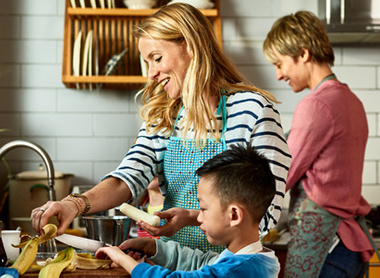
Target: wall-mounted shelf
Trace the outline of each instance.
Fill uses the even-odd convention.
[[[100,85],[104,88],[125,89],[137,89],[142,87],[148,79],[142,75],[141,71],[140,58],[137,46],[137,41],[133,34],[133,28],[146,17],[156,12],[157,8],[152,9],[134,10],[126,8],[121,0],[115,0],[115,8],[92,8],[89,1],[85,1],[86,8],[76,7],[71,7],[70,0],[66,0],[63,53],[62,80],[66,87],[81,89],[91,89],[99,87]],[[220,44],[222,44],[222,35],[219,0],[214,0],[215,7],[212,9],[201,10],[203,14],[207,16],[213,25],[215,33]],[[116,54],[123,52],[126,48],[128,49],[113,73],[109,75],[105,75],[103,71],[108,61]],[[168,3],[168,0],[157,0],[157,6],[159,7]]]

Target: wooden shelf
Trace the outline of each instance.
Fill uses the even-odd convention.
[[[127,76],[119,76],[115,75],[111,76],[104,76],[98,75],[100,76],[66,76],[63,78],[64,82],[77,83],[124,83],[122,82],[131,83],[146,83],[147,79],[147,77],[139,76],[140,75],[131,76],[133,75]]]
[[[68,7],[67,12],[69,16],[118,16],[123,17],[127,16],[138,17],[146,17],[151,15],[155,13],[159,9],[147,9],[135,10],[124,8],[104,9],[96,8],[98,9],[88,8],[76,8]],[[219,17],[219,11],[215,9],[203,9],[202,12],[205,16],[210,17]]]
[[[155,13],[158,9],[148,9],[136,10],[128,9],[123,5],[121,0],[116,0],[116,8],[111,9],[91,8],[73,8],[70,4],[70,0],[66,0],[63,53],[62,76],[62,82],[69,88],[85,89],[97,87],[119,89],[138,89],[143,87],[147,80],[147,77],[143,77],[141,73],[140,57],[137,45],[137,40],[133,35],[133,29],[135,25],[140,23],[143,19]],[[96,69],[93,65],[91,77],[87,72],[84,76],[82,69],[84,47],[87,35],[91,30],[93,35],[91,44],[93,51],[91,57],[94,65],[97,59],[98,67],[98,75],[96,75]],[[201,10],[204,15],[208,17],[214,28],[215,34],[221,46],[222,44],[222,36],[219,0],[214,0],[215,8]],[[115,54],[120,54],[126,47],[128,50],[118,66],[115,72],[107,76],[102,73],[107,63]],[[73,49],[75,40],[78,35],[81,31],[80,71],[79,75],[74,75],[73,70]],[[167,4],[170,0],[158,0],[158,7]],[[89,1],[86,0],[86,7],[89,7]],[[95,55],[95,48],[99,49]]]

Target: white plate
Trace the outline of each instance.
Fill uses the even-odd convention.
[[[80,61],[81,47],[82,31],[79,31],[79,32],[75,40],[73,50],[73,64],[72,62],[73,68],[73,75],[75,76],[79,76],[80,74]]]
[[[80,4],[81,8],[85,8],[86,6],[85,5],[85,1],[83,0],[79,0],[80,2]]]
[[[87,71],[89,66],[88,64],[90,52],[89,53],[90,47],[90,45],[92,45],[93,30],[89,31],[86,37],[84,49],[83,58],[82,71],[82,75],[85,76],[87,75]]]
[[[95,54],[94,52],[95,60],[95,66],[94,64],[95,70],[95,75],[98,76],[99,74],[99,56],[98,58],[99,54],[99,39],[96,35],[95,50]]]
[[[103,10],[105,7],[105,0],[99,0],[100,4],[100,6]]]
[[[71,7],[76,8],[76,4],[75,0],[70,0],[71,4]]]
[[[89,40],[90,40],[88,48],[88,75],[91,76],[93,75],[93,43],[93,33],[91,30],[89,34],[87,35],[90,36],[91,36]]]
[[[96,4],[96,0],[91,0],[91,4],[92,8],[97,8]]]
[[[99,74],[99,44],[99,40],[98,36],[96,36],[94,56],[94,65],[95,75],[98,76]],[[99,90],[101,86],[98,82],[96,85],[97,90],[98,88]]]
[[[91,76],[93,75],[93,33],[94,32],[90,31],[91,33],[91,37],[88,50],[88,75]],[[92,89],[92,83],[89,84],[90,92]]]

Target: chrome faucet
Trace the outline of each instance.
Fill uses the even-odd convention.
[[[15,140],[6,144],[0,148],[0,159],[9,151],[16,148],[21,147],[25,147],[33,150],[37,152],[40,156],[44,162],[47,172],[49,191],[48,189],[49,195],[49,199],[50,201],[54,201],[56,200],[56,196],[54,188],[54,180],[55,178],[54,173],[54,169],[53,164],[49,156],[45,150],[40,146],[34,143],[29,142],[21,140]]]

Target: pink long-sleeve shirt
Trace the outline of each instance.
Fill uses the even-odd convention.
[[[317,204],[328,211],[348,220],[342,220],[337,232],[348,249],[361,253],[363,261],[368,261],[373,253],[372,247],[358,223],[352,218],[357,215],[365,215],[369,213],[371,207],[361,194],[362,186],[362,177],[365,149],[368,136],[368,126],[365,111],[361,102],[346,85],[334,80],[329,80],[324,82],[315,90],[298,103],[295,111],[288,140],[288,144],[292,157],[292,162],[288,174],[286,190],[290,189],[301,179],[306,194]]]

